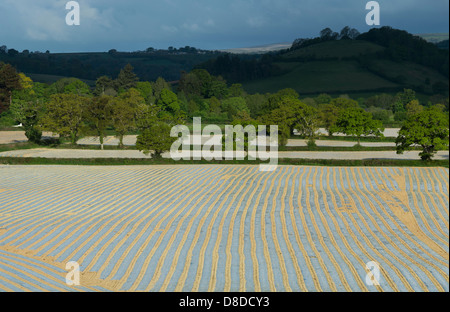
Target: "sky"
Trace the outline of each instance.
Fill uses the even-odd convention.
[[[137,51],[152,47],[163,50],[170,46],[177,47],[191,46],[202,49],[224,49],[260,46],[267,44],[292,42],[297,38],[310,38],[318,36],[320,30],[329,27],[335,31],[339,31],[347,25],[365,33],[372,27],[389,26],[415,34],[430,33],[449,33],[449,0],[379,0],[381,19],[381,26],[367,26],[365,17],[369,12],[366,8],[367,0],[156,0],[79,0],[80,10],[80,26],[70,26],[66,25],[66,16],[69,12],[66,8],[67,0],[0,0],[0,44],[18,50],[62,52],[104,52],[114,48],[120,51]]]

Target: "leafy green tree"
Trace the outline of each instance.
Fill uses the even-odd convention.
[[[417,99],[416,98],[416,92],[410,89],[404,89],[404,91],[397,94],[394,100],[394,102],[392,106],[392,110],[394,114],[398,112],[406,112],[406,105]]]
[[[161,158],[163,153],[170,150],[173,143],[177,138],[170,137],[171,125],[180,124],[181,120],[177,120],[177,117],[164,120],[159,117],[161,108],[157,106],[140,105],[137,110],[137,124],[140,134],[138,135],[136,145],[137,149],[147,155],[152,154],[152,158]]]
[[[56,94],[51,96],[50,100],[47,104],[47,110],[41,121],[41,130],[46,130],[58,134],[62,137],[69,137],[71,143],[75,145],[85,130],[85,122],[84,124],[86,106],[89,105],[89,98],[74,94]]]
[[[229,95],[232,97],[245,97],[246,95],[244,90],[242,86],[242,84],[232,84],[229,89]]]
[[[341,97],[330,100],[330,104],[331,104],[335,106],[340,110],[344,110],[352,108],[359,108],[359,103],[356,101],[352,99]]]
[[[277,93],[268,95],[268,97],[267,101],[263,107],[262,110],[262,114],[266,114],[275,109],[280,108],[282,102],[287,98],[293,99],[297,99],[299,98],[299,94],[294,90],[290,88],[286,88],[279,91]]]
[[[324,127],[328,133],[329,136],[332,137],[335,130],[337,120],[339,112],[339,108],[335,105],[331,103],[327,104],[323,104],[320,106],[319,113],[322,123]]]
[[[229,94],[229,92],[226,81],[221,77],[217,77],[213,77],[209,87],[206,92],[205,96],[208,98],[215,97],[219,99],[223,99],[227,97]]]
[[[107,95],[114,96],[116,95],[116,91],[114,89],[114,81],[108,76],[101,76],[96,80],[96,84],[94,92],[94,94],[98,96],[103,95]]]
[[[139,107],[147,108],[150,106],[145,103],[145,99],[141,95],[141,93],[137,90],[132,88],[127,91],[116,97],[112,100],[111,107],[111,117],[116,136],[119,140],[119,147],[122,148],[124,147],[123,140],[124,136],[130,131],[136,128],[136,120],[138,112]]]
[[[332,101],[332,97],[329,95],[324,93],[319,95],[315,98],[314,99],[315,101],[318,105],[323,104],[327,104],[331,102]]]
[[[263,114],[262,109],[267,100],[266,96],[262,94],[256,93],[257,94],[247,95],[245,98],[248,107],[250,111],[250,116],[251,114],[252,118],[257,118]]]
[[[74,94],[82,96],[87,96],[91,94],[91,91],[89,86],[85,83],[79,79],[75,78],[62,78],[57,81],[51,85],[51,93],[54,94],[59,94],[63,93],[68,94]]]
[[[115,82],[116,84],[117,89],[119,92],[128,90],[128,89],[132,88],[136,88],[139,79],[137,76],[134,72],[134,68],[131,64],[127,64],[120,72]]]
[[[377,137],[383,137],[382,133],[384,130],[382,123],[378,120],[373,120],[372,114],[367,112],[360,108],[350,108],[340,112],[338,119],[336,123],[336,127],[335,132],[339,132],[351,136],[356,136],[358,139],[358,145],[360,145],[361,136],[375,135]]]
[[[109,96],[103,95],[98,97],[94,97],[89,104],[84,109],[86,121],[89,122],[90,127],[93,132],[99,139],[102,151],[104,148],[104,139],[106,136],[106,131],[108,127],[111,123],[112,111],[112,107],[111,102],[112,98]]]
[[[220,115],[222,111],[221,110],[221,102],[215,97],[213,97],[209,99],[209,105],[210,113],[215,116],[219,116]]]
[[[412,101],[406,105],[407,117],[412,116],[417,114],[423,111],[424,109],[425,108],[421,105],[420,105],[418,100],[414,100]]]
[[[161,121],[156,121],[147,128],[143,130],[137,138],[136,146],[138,150],[142,152],[147,155],[151,154],[153,158],[157,159],[161,158],[163,153],[170,150],[171,146],[175,142],[176,138],[170,138],[171,126]]]
[[[183,92],[188,99],[191,99],[192,96],[201,96],[203,91],[203,87],[202,82],[198,76],[193,73],[189,73],[183,72],[180,79],[178,87],[178,92]]]
[[[140,94],[144,99],[147,104],[151,104],[154,103],[154,100],[152,84],[150,82],[146,81],[144,82],[138,82],[136,88],[140,93]]]
[[[405,150],[412,150],[416,144],[421,147],[422,151],[419,155],[423,161],[431,160],[437,151],[449,148],[448,147],[449,141],[449,123],[448,116],[438,110],[433,108],[430,108],[411,116],[410,115],[402,127],[396,140],[397,150],[397,154],[403,154]]]
[[[163,89],[161,92],[159,100],[157,101],[157,105],[159,105],[163,110],[172,114],[176,114],[180,109],[180,104],[177,95],[171,91],[167,89]]]
[[[163,89],[172,90],[171,86],[164,78],[160,77],[153,83],[152,82],[153,94],[153,95],[155,99],[159,99],[160,97],[160,95]]]
[[[249,110],[246,103],[244,98],[240,97],[232,97],[234,98],[229,98],[222,101],[223,111],[227,112],[229,120],[232,120],[234,115],[235,117],[239,111],[247,111],[249,114]]]
[[[294,112],[296,118],[294,122],[294,127],[304,136],[308,138],[308,146],[316,146],[315,142],[320,125],[320,118],[319,113],[317,109],[300,102],[298,106],[296,107]]]
[[[8,64],[0,63],[0,95],[4,95],[0,99],[0,113],[7,110],[12,103],[12,94],[14,90],[21,90],[22,86],[19,75],[16,70],[12,65]]]
[[[13,91],[13,102],[10,108],[12,114],[16,122],[21,123],[25,132],[25,134],[29,141],[36,143],[41,144],[42,132],[38,127],[40,119],[44,112],[46,99],[46,91],[44,85],[39,83],[35,83],[28,77],[20,72],[20,82],[23,89]]]

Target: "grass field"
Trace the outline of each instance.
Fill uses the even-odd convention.
[[[384,79],[378,76],[360,68],[356,61],[318,61],[306,63],[290,63],[286,64],[280,63],[283,68],[291,64],[290,71],[280,76],[275,76],[243,83],[244,88],[248,93],[266,92],[274,93],[285,88],[292,88],[301,94],[314,94],[324,92],[328,93],[366,90],[374,90],[382,88],[395,88],[400,87],[399,85]]]
[[[448,169],[439,168],[319,167],[282,166],[273,173],[260,173],[257,166],[237,165],[229,166],[180,166],[83,167],[77,166],[0,166],[0,291],[245,291],[370,291],[449,291],[449,249]],[[65,283],[65,264],[76,260],[81,266],[81,286],[70,288]],[[366,263],[376,261],[381,266],[379,286],[366,285]]]
[[[343,41],[331,41],[320,43],[307,47],[290,52],[286,53],[282,58],[289,59],[301,58],[310,57],[315,57],[316,59],[320,59],[332,57],[344,58],[349,57],[356,57],[362,54],[370,54],[378,52],[385,50],[385,48],[379,45],[369,42],[361,40],[345,40]]]

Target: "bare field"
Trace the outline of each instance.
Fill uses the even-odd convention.
[[[182,166],[81,167],[75,166],[0,166],[0,291],[241,291],[334,292],[449,291],[449,229],[448,168],[350,168],[281,166],[273,173],[258,172],[258,166],[231,166],[197,165]],[[69,287],[65,284],[66,264],[69,260],[79,262],[81,271],[80,286]],[[378,262],[380,269],[379,285],[366,285],[367,262]]]

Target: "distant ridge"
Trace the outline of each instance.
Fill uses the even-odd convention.
[[[438,43],[442,41],[450,39],[449,38],[449,33],[432,33],[428,34],[416,34],[416,36],[418,36],[432,43]]]
[[[292,45],[292,43],[286,42],[284,43],[269,44],[260,46],[243,48],[238,48],[230,49],[218,50],[222,52],[223,52],[239,54],[254,54],[265,53],[275,51],[277,51],[290,48]]]

